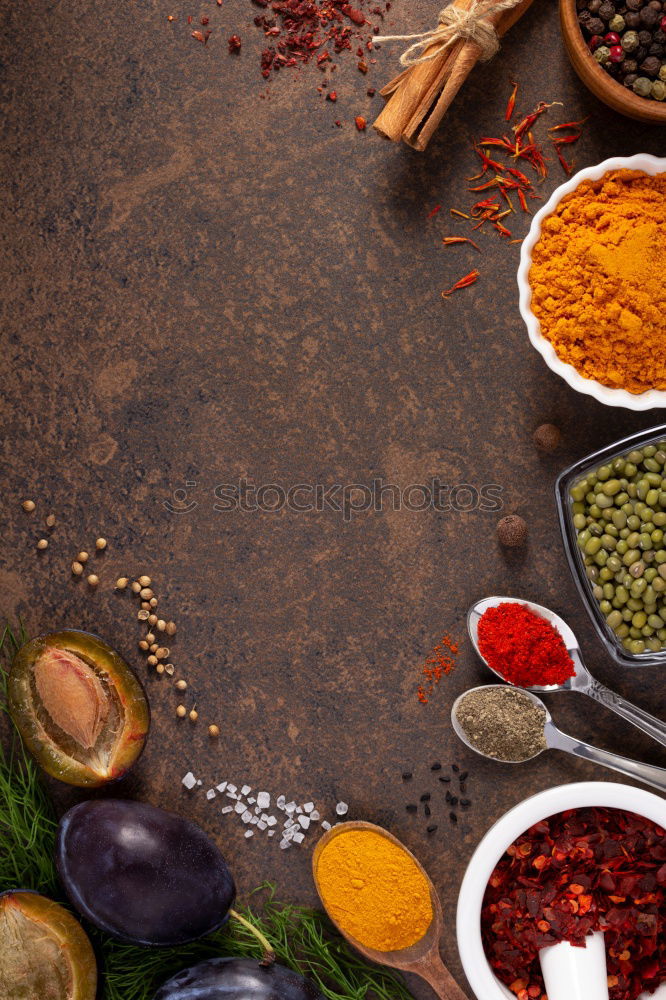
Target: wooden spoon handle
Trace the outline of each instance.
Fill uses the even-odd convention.
[[[467,996],[458,985],[438,954],[433,954],[411,970],[426,981],[441,1000],[468,1000]]]

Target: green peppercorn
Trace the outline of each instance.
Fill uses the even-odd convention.
[[[650,96],[652,87],[652,81],[646,77],[638,77],[634,82],[632,88],[637,95],[641,97],[646,97]],[[597,58],[598,62],[603,65],[606,61],[605,57]],[[601,50],[597,49],[594,54],[596,59],[597,53]],[[610,51],[608,48],[608,60],[610,57]]]
[[[625,32],[621,39],[621,46],[625,52],[633,52],[639,47],[640,43],[637,31],[630,30],[632,31]],[[633,456],[636,453],[632,453]]]
[[[666,82],[660,79],[652,82],[650,90],[650,96],[654,99],[660,102],[666,100]]]

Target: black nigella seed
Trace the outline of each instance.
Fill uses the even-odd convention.
[[[428,834],[433,834],[437,829],[438,828],[436,824],[432,824],[427,827],[427,830]]]
[[[447,789],[445,797],[445,801],[450,804],[452,800],[451,792]]]
[[[459,782],[463,782],[467,779],[468,775],[468,771],[464,771],[460,773],[459,778]]]
[[[471,804],[471,800],[462,798],[460,801],[460,804],[461,808],[468,808]]]
[[[430,808],[426,803],[424,811],[426,817],[430,817],[431,815],[431,810]]]
[[[404,781],[408,781],[412,779],[412,772],[405,772],[402,774],[402,778]]]
[[[418,809],[417,805],[415,804],[410,804],[406,805],[406,811],[409,813],[416,813]]]
[[[459,768],[457,764],[452,764],[452,770],[454,773],[458,773],[459,772]]]
[[[467,793],[466,792],[466,786],[465,782],[461,781],[460,784],[460,792],[463,794]]]
[[[457,796],[451,796],[450,800],[450,805],[455,807],[458,803],[458,801],[459,801]]]
[[[443,783],[449,783],[451,780],[450,776],[439,776],[439,781]]]
[[[457,816],[454,812],[450,812],[450,821],[454,824],[458,823],[457,822]]]
[[[431,794],[429,793],[425,793],[421,795],[420,800],[422,802],[427,802],[431,799]]]
[[[441,770],[442,766],[440,762],[436,762],[431,765],[431,770],[433,771],[437,771]]]

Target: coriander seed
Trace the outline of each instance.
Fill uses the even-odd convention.
[[[150,645],[150,652],[155,654],[158,648],[158,644],[155,642]]]
[[[152,626],[156,625],[157,621],[157,616],[153,613],[149,613],[148,617],[148,621],[151,626]]]
[[[167,659],[170,651],[167,647],[160,647],[156,650],[155,654],[157,658],[162,660]]]
[[[158,662],[157,658],[153,655],[149,655],[147,658],[147,664],[150,666],[156,666]]]
[[[117,590],[123,590],[127,588],[129,581],[127,577],[121,577],[117,579],[115,586]]]
[[[215,724],[211,724],[208,728],[208,732],[211,737],[215,738],[219,737],[220,733],[219,727]]]
[[[141,589],[140,585],[137,581],[133,581],[131,585],[131,589],[134,594],[139,594]]]
[[[141,601],[140,604],[141,609],[150,612],[150,607],[149,603],[145,601]]]
[[[166,631],[169,636],[174,636],[177,630],[176,624],[172,621],[166,622]]]
[[[144,640],[139,640],[138,644],[139,648],[143,651],[148,651],[149,647],[148,643]]]
[[[188,712],[183,704],[177,706],[176,711],[176,715],[180,718],[184,718]]]
[[[195,708],[191,709],[189,713],[189,717],[190,721],[195,722],[197,721],[198,717],[198,713]]]
[[[82,575],[83,571],[83,567],[81,563],[77,561],[73,561],[71,565],[71,570],[74,575],[78,576]]]
[[[26,500],[22,502],[23,510],[29,513],[33,512],[36,506],[33,500]]]
[[[151,608],[155,608],[156,607],[158,603],[157,598],[153,597],[149,600],[149,604]]]
[[[166,623],[163,619],[158,619],[156,623],[158,631],[165,631],[166,627]]]
[[[45,550],[48,546],[48,540],[44,538],[41,538],[37,543],[37,549],[41,550]]]
[[[155,642],[155,635],[151,632],[150,631],[146,633],[145,638],[149,645]]]
[[[154,596],[152,591],[149,587],[145,587],[140,590],[140,597],[144,600],[150,600]]]
[[[77,561],[84,564],[88,561],[89,557],[88,552],[84,551],[80,551],[77,556]]]
[[[186,690],[188,686],[186,680],[180,679],[174,683],[177,690],[182,691]]]
[[[107,540],[102,537],[98,537],[95,544],[98,551],[103,551],[107,546]]]
[[[149,587],[152,582],[150,577],[146,575],[143,575],[138,578],[138,582],[140,583],[142,587]]]
[[[158,663],[156,666],[156,672],[159,674],[163,674],[165,670],[165,667],[163,663]]]
[[[56,519],[55,515],[51,513],[45,519],[45,523],[48,528],[53,528],[56,523]]]
[[[175,668],[173,663],[167,663],[165,666],[165,672],[166,672],[168,676],[173,676],[174,672],[175,672]]]
[[[99,583],[99,577],[95,574],[90,574],[87,578],[88,584],[92,587],[96,587]]]
[[[145,621],[149,618],[148,613],[146,610],[140,610],[137,614],[137,619],[140,621]]]

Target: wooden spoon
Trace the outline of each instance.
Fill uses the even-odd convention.
[[[318,876],[319,859],[323,850],[332,839],[350,830],[369,830],[384,837],[405,852],[412,859],[427,881],[430,891],[433,916],[431,924],[423,938],[410,947],[396,951],[384,952],[368,948],[344,931],[329,912],[329,917],[339,932],[355,949],[372,962],[415,974],[426,980],[441,1000],[467,1000],[466,996],[457,984],[443,962],[439,952],[439,943],[443,926],[442,904],[429,877],[417,858],[394,836],[379,826],[363,821],[351,821],[336,826],[322,836],[314,849],[312,863],[315,886],[325,909],[326,905],[321,889]]]

